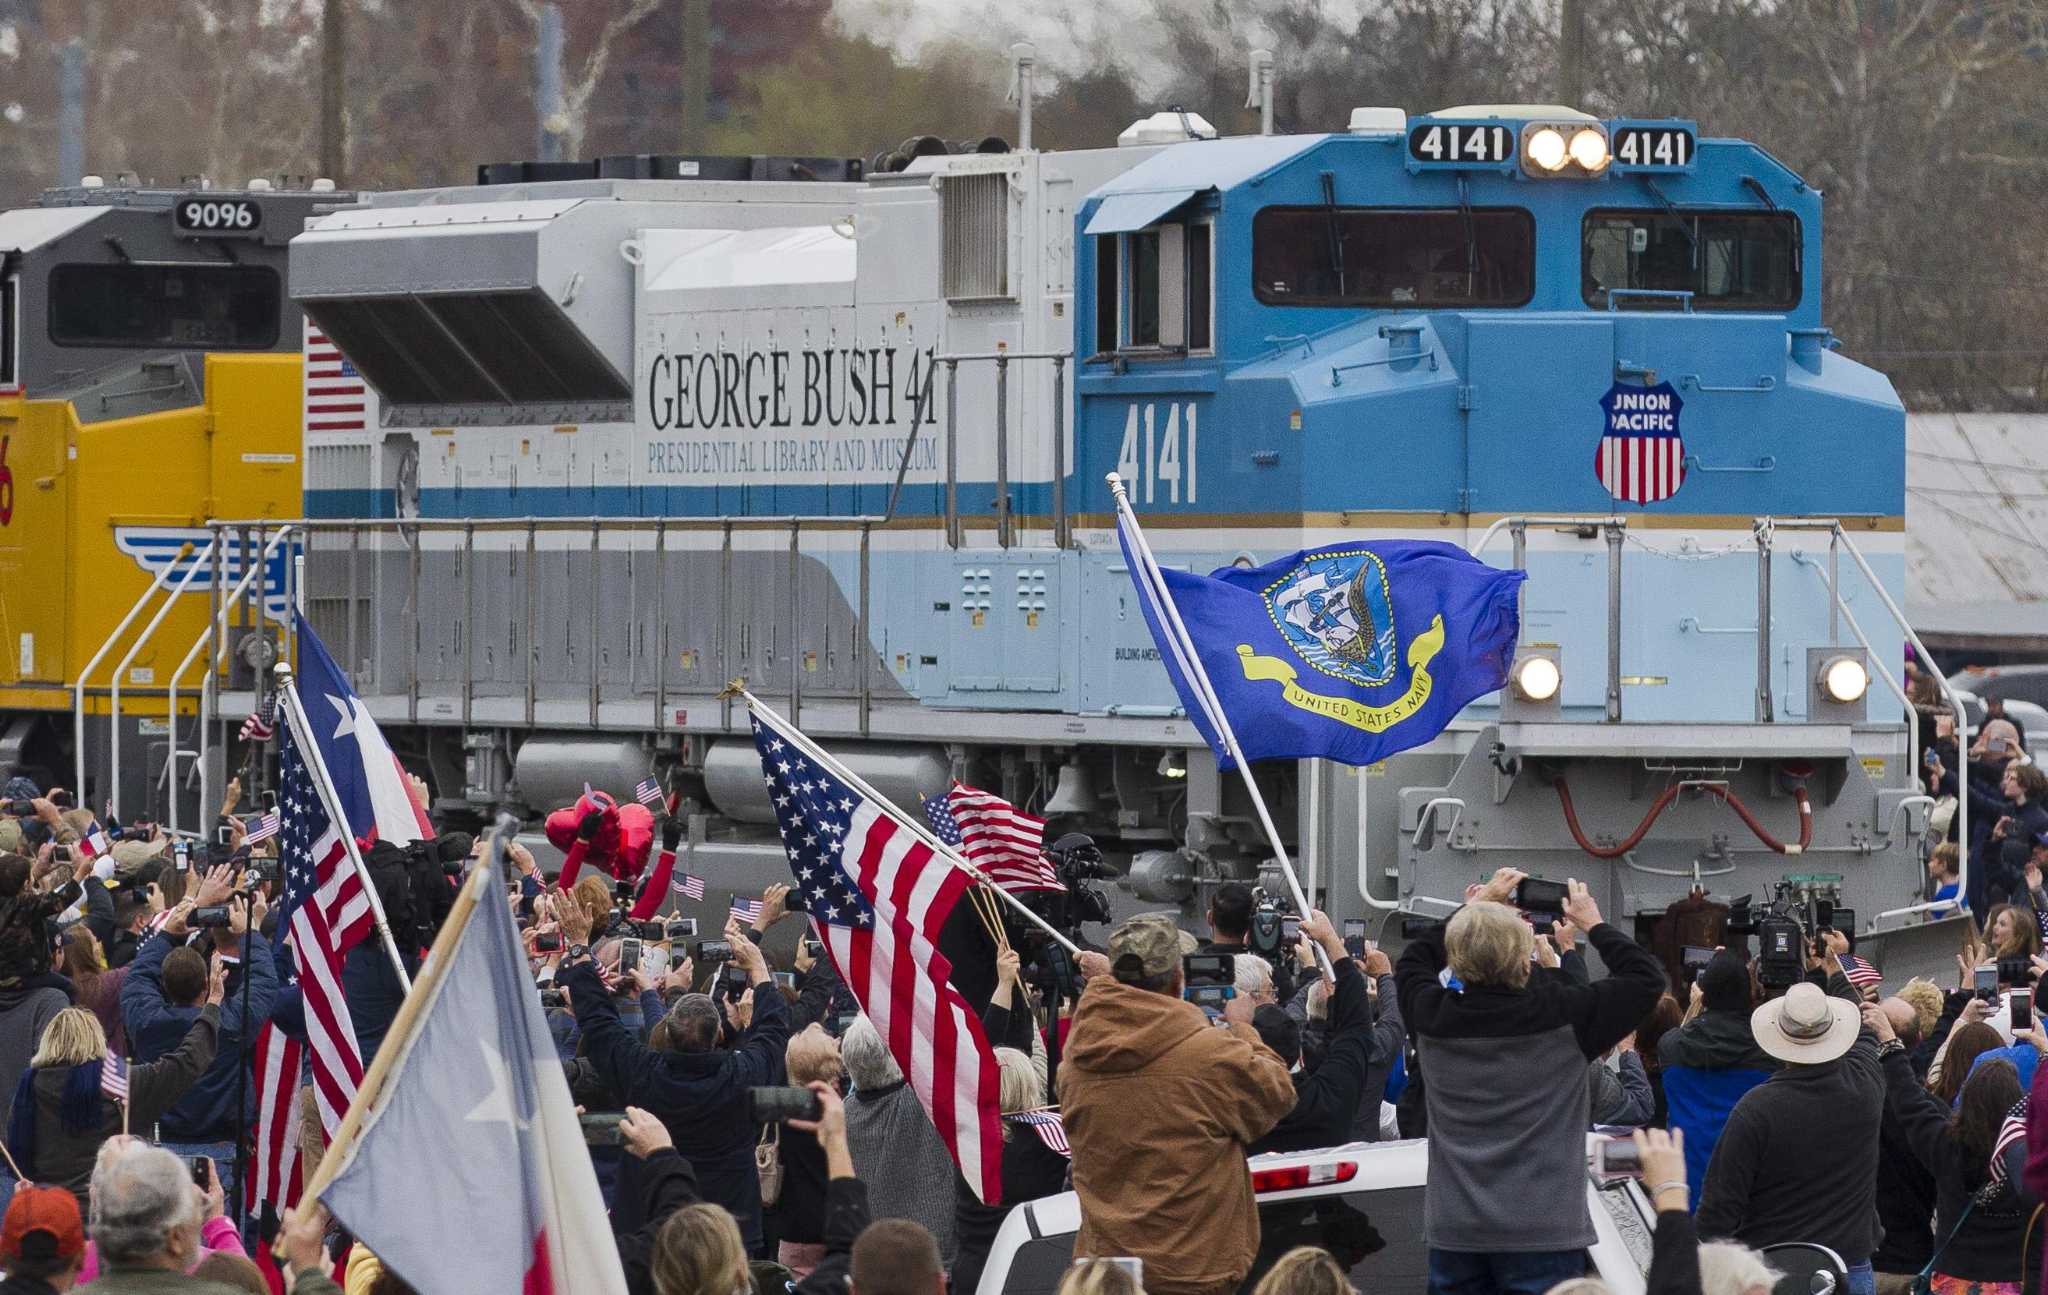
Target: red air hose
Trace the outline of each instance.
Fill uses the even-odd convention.
[[[1676,797],[1681,784],[1667,785],[1631,834],[1617,846],[1597,847],[1587,839],[1578,820],[1566,780],[1560,776],[1552,781],[1559,797],[1567,827],[1576,844],[1591,857],[1610,860],[1621,857],[1638,846],[1655,821]],[[1811,844],[1813,825],[1811,808],[1804,782],[1799,782],[1794,789],[1800,815],[1800,834],[1797,848],[1789,848],[1767,830],[1736,795],[1724,785],[1699,784],[1702,791],[1721,800],[1732,809],[1767,848],[1779,854],[1802,852]]]

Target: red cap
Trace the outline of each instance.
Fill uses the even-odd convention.
[[[82,1253],[86,1241],[79,1207],[72,1193],[62,1188],[45,1186],[24,1186],[17,1190],[0,1225],[0,1259],[11,1261],[17,1259],[69,1258]]]

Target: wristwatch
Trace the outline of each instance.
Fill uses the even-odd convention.
[[[588,957],[590,953],[588,945],[579,943],[569,946],[565,953],[564,965],[572,964]]]

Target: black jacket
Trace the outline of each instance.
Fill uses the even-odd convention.
[[[692,1053],[650,1050],[620,1018],[615,1001],[604,988],[593,965],[586,962],[570,968],[559,977],[569,993],[582,1035],[582,1048],[596,1075],[624,1102],[647,1110],[664,1122],[678,1151],[692,1162],[703,1198],[731,1210],[750,1252],[760,1244],[761,1203],[753,1149],[760,1130],[749,1118],[747,1088],[785,1083],[784,1054],[790,1032],[787,1003],[779,993],[757,994],[752,1023],[734,1048]],[[621,1196],[629,1185],[621,1178]]]
[[[1884,1089],[1873,1033],[1862,1028],[1846,1055],[1821,1065],[1787,1065],[1744,1095],[1732,1111],[1715,1146],[1694,1220],[1706,1239],[1731,1239],[1756,1249],[1788,1241],[1827,1245],[1852,1265],[1868,1260],[1879,1242],[1875,1195]],[[1860,1004],[1860,997],[1842,976],[1830,977],[1830,994]]]
[[[1703,1070],[1731,1069],[1777,1071],[1781,1064],[1762,1050],[1756,1043],[1748,1012],[1710,1010],[1666,1033],[1655,1045],[1660,1068],[1679,1066]]]
[[[952,1273],[952,1289],[962,1295],[972,1295],[978,1284],[988,1255],[1001,1225],[1013,1206],[1065,1191],[1069,1160],[1046,1146],[1031,1126],[1005,1120],[1004,1127],[1008,1137],[1002,1149],[1000,1204],[986,1206],[977,1199],[962,1176],[955,1174],[955,1257]]]
[[[2022,1252],[2028,1222],[2038,1201],[2019,1184],[2021,1175],[2012,1171],[2004,1188],[1974,1206],[1958,1231],[1956,1225],[1966,1204],[1988,1181],[1988,1164],[1980,1157],[1967,1156],[1948,1130],[1951,1110],[1914,1078],[1904,1051],[1892,1048],[1882,1059],[1889,1114],[1896,1118],[1914,1157],[1934,1175],[1936,1204],[1933,1232],[1937,1246],[1954,1231],[1935,1264],[1938,1273],[1971,1281],[2014,1282],[2025,1276]]]
[[[1876,1204],[1883,1239],[1871,1259],[1875,1271],[1896,1274],[1916,1274],[1928,1263],[1933,1247],[1932,1219],[1937,1205],[1934,1176],[1918,1158],[1902,1124],[1888,1105],[1881,1125]]]
[[[871,1221],[866,1185],[856,1178],[835,1178],[828,1182],[825,1236],[826,1254],[817,1267],[794,1288],[796,1295],[848,1295],[852,1246]]]
[[[1646,1277],[1646,1295],[1701,1295],[1703,1287],[1698,1258],[1698,1240],[1692,1215],[1686,1210],[1659,1211],[1654,1229],[1652,1259]]]
[[[672,1148],[658,1150],[641,1163],[637,1156],[629,1155],[625,1178],[631,1190],[623,1190],[612,1216],[614,1235],[623,1266],[629,1295],[655,1295],[656,1289],[650,1268],[656,1237],[668,1217],[683,1206],[700,1200],[695,1174],[689,1162]]]
[[[1350,1140],[1352,1123],[1358,1114],[1375,1046],[1372,1016],[1363,975],[1349,958],[1336,960],[1334,987],[1329,999],[1329,1026],[1322,1061],[1313,1072],[1296,1071],[1294,1078],[1297,1097],[1295,1107],[1249,1150],[1254,1154],[1338,1146]]]

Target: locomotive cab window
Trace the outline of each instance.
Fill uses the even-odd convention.
[[[0,391],[17,385],[19,336],[18,305],[18,279],[11,274],[0,278]]]
[[[1658,210],[1594,211],[1584,218],[1582,242],[1582,298],[1591,307],[1639,310],[1683,310],[1688,293],[1692,309],[1779,311],[1797,306],[1801,296],[1800,240],[1797,219],[1788,212],[1707,212]]]
[[[1529,211],[1509,208],[1373,209],[1317,206],[1264,208],[1254,218],[1252,263],[1255,296],[1264,304],[1376,308],[1513,307],[1526,304],[1534,294],[1534,221]]]
[[[1144,352],[1203,353],[1213,349],[1213,300],[1212,225],[1206,222],[1164,224],[1131,233],[1099,235],[1096,240],[1097,272],[1096,338],[1098,354]]]
[[[241,350],[264,350],[276,345],[280,332],[283,285],[272,267],[235,265],[189,265],[159,266],[75,263],[57,266],[50,274],[49,336],[59,346]]]

